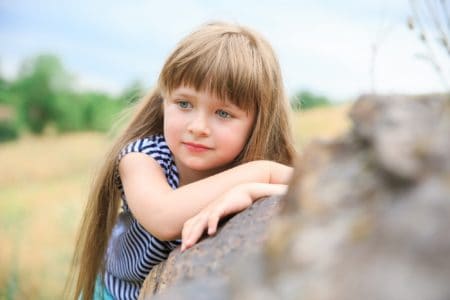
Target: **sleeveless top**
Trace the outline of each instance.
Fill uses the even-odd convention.
[[[162,135],[155,135],[148,137],[136,140],[128,144],[121,152],[118,157],[116,167],[116,182],[121,193],[122,203],[122,208],[112,232],[109,242],[105,260],[105,270],[104,279],[105,287],[115,299],[137,299],[142,283],[153,267],[167,258],[170,252],[176,247],[181,244],[181,240],[169,241],[161,241],[145,230],[129,210],[118,170],[118,165],[121,159],[127,154],[133,152],[143,153],[151,157],[158,162],[163,170],[168,183],[175,190],[179,184],[179,175],[172,155]]]

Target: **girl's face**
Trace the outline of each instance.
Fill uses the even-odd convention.
[[[167,143],[175,158],[176,164],[182,178],[189,174],[197,174],[197,179],[211,175],[223,169],[236,158],[243,148],[248,138],[255,118],[254,113],[249,113],[227,101],[223,102],[208,92],[200,91],[182,85],[164,99],[164,135]]]

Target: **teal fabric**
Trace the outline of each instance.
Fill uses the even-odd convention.
[[[96,282],[94,291],[94,295],[93,299],[96,300],[114,300],[114,299],[110,293],[107,290],[100,276],[98,276]]]

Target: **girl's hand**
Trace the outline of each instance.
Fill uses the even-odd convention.
[[[182,233],[182,239],[181,252],[182,252],[191,247],[199,240],[206,228],[209,235],[214,235],[217,230],[217,226],[220,219],[228,215],[242,211],[251,206],[254,201],[262,197],[280,194],[285,194],[288,185],[280,184],[248,183],[239,185],[233,188],[219,198],[208,205],[197,214],[186,221],[183,226]]]

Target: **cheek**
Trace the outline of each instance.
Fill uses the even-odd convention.
[[[183,115],[175,108],[172,106],[170,106],[166,108],[164,112],[164,126],[171,127],[179,125],[177,126],[179,126],[183,119]]]
[[[182,127],[182,120],[181,118],[177,118],[173,113],[165,113],[164,118],[164,135],[167,141],[170,142],[180,134],[180,127]]]
[[[244,126],[241,124],[237,124],[235,125],[226,127],[221,129],[218,138],[221,140],[223,144],[227,144],[230,149],[233,148],[236,152],[236,149],[240,151],[244,147],[247,140],[250,134],[250,128],[252,127]]]

